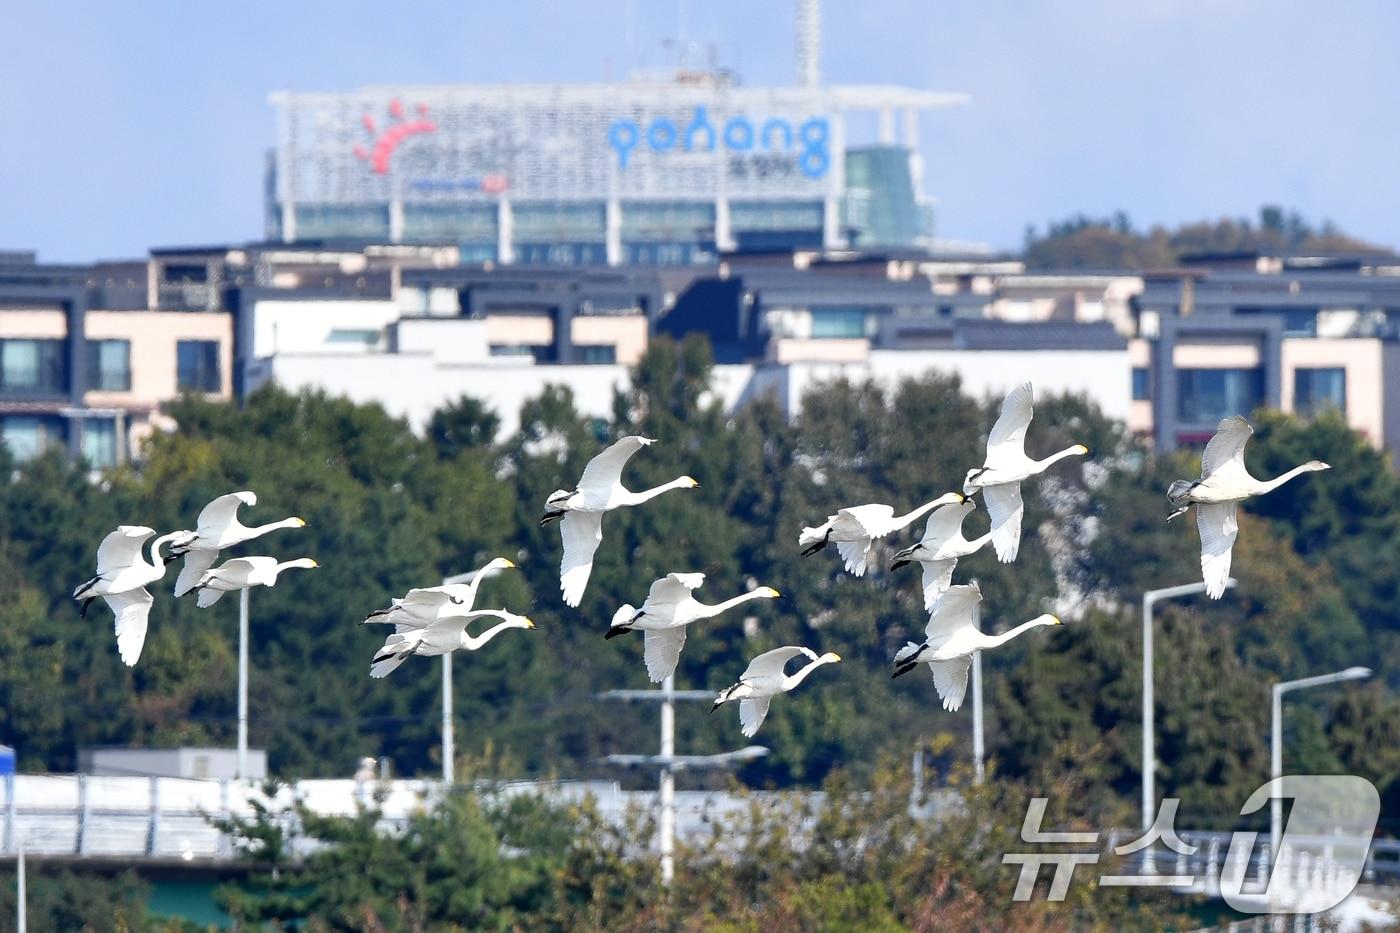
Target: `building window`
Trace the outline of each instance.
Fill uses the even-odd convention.
[[[1151,399],[1150,369],[1144,367],[1132,367],[1131,381],[1132,401],[1146,401]]]
[[[180,340],[177,345],[177,384],[179,389],[203,392],[219,392],[222,387],[219,359],[219,345],[217,341],[194,340]]]
[[[839,309],[812,309],[811,314],[811,338],[861,338],[866,336],[866,319],[865,310],[860,308],[843,308]]]
[[[88,389],[98,391],[127,391],[131,390],[130,344],[129,340],[94,340],[88,342]]]
[[[575,347],[577,362],[592,364],[611,364],[616,363],[616,345],[581,345]]]
[[[67,387],[66,354],[63,340],[6,339],[0,341],[0,387],[9,390],[17,390],[38,393],[63,393]]]
[[[370,329],[331,329],[326,338],[326,344],[355,345],[363,347],[374,347],[379,343],[381,335],[380,330]]]
[[[1314,415],[1331,407],[1344,414],[1346,410],[1346,372],[1343,367],[1329,368],[1296,368],[1294,374],[1294,413],[1301,415]]]
[[[117,465],[117,436],[115,420],[108,418],[91,418],[84,420],[82,427],[82,455],[91,467],[98,469],[108,469]]]
[[[61,427],[50,419],[36,416],[17,415],[4,417],[0,422],[0,435],[12,458],[18,462],[27,462],[41,455],[47,447],[61,441]]]
[[[1213,423],[1226,416],[1248,414],[1263,403],[1263,370],[1258,368],[1245,369],[1178,369],[1178,419],[1188,423]]]

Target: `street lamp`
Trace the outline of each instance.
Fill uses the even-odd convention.
[[[598,696],[602,699],[661,702],[659,755],[640,755],[616,754],[607,756],[604,761],[610,764],[625,766],[654,767],[659,768],[658,805],[658,843],[662,884],[669,885],[673,879],[675,823],[674,772],[681,770],[696,770],[734,767],[767,755],[768,748],[751,745],[735,751],[710,755],[676,755],[674,751],[674,704],[676,700],[700,701],[713,699],[714,692],[699,690],[674,690],[674,675],[665,678],[660,689],[652,690],[619,689],[607,691]]]
[[[247,779],[248,709],[248,644],[249,616],[249,588],[240,589],[238,663],[237,730],[236,777],[241,780]]]
[[[971,667],[973,719],[973,751],[975,783],[982,784],[984,779],[984,745],[982,675],[981,655],[980,650],[973,653]],[[973,607],[973,627],[980,629],[980,603]]]
[[[1282,774],[1282,697],[1285,692],[1353,680],[1365,679],[1371,676],[1372,669],[1356,665],[1339,672],[1272,684],[1271,733],[1271,779],[1276,782]],[[1275,794],[1271,799],[1270,828],[1270,853],[1278,865],[1282,818],[1282,799],[1274,787]]]
[[[1142,708],[1142,827],[1145,834],[1153,828],[1155,815],[1155,743],[1153,649],[1153,610],[1158,601],[1202,593],[1206,589],[1204,581],[1146,591],[1142,599],[1143,657]],[[1144,860],[1151,867],[1151,847],[1145,850]],[[1232,577],[1226,580],[1225,588],[1233,588],[1237,581]]]
[[[442,724],[441,728],[442,746],[442,765],[444,786],[449,787],[454,783],[455,748],[453,721],[452,652],[442,654]],[[443,586],[461,583],[470,583],[479,575],[477,570],[445,577],[442,582]],[[493,576],[497,571],[491,569],[485,577]]]

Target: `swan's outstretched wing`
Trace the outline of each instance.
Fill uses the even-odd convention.
[[[991,524],[993,545],[1001,562],[1011,562],[1016,559],[1019,549],[1024,509],[1020,486],[1020,482],[983,486],[983,493]]]
[[[203,587],[198,590],[196,598],[198,608],[208,608],[221,599],[225,591],[209,587]]]
[[[145,526],[130,526],[122,525],[107,535],[100,544],[97,553],[97,576],[104,576],[131,566],[143,558],[142,549],[145,542],[155,534],[154,530]]]
[[[1032,384],[1028,382],[1014,388],[1004,399],[999,416],[988,437],[985,465],[993,468],[1008,464],[1016,464],[1025,458],[1024,440],[1033,415]]]
[[[565,515],[560,524],[563,547],[563,556],[561,562],[561,588],[566,606],[578,607],[591,573],[594,555],[602,537],[602,513],[571,511]]]
[[[139,658],[147,635],[149,614],[154,601],[152,596],[144,587],[121,593],[107,594],[104,598],[114,613],[115,621],[114,629],[121,661],[128,666],[134,666]]]
[[[651,586],[643,608],[650,606],[671,605],[677,604],[690,597],[691,592],[701,586],[704,581],[704,573],[671,573],[654,581]]]
[[[629,459],[642,448],[655,442],[655,440],[639,436],[628,436],[622,438],[591,459],[584,470],[578,484],[578,490],[589,489],[604,492],[610,490],[620,479],[622,471]]]
[[[933,550],[959,533],[964,520],[975,508],[975,503],[969,501],[958,504],[950,504],[938,507],[930,513],[921,541],[925,548]]]
[[[926,641],[932,650],[937,650],[954,633],[961,628],[973,626],[973,614],[982,597],[978,586],[974,583],[949,587],[938,599],[931,610],[929,620],[925,628]]]
[[[858,577],[863,576],[867,568],[868,559],[873,541],[867,536],[854,541],[837,541],[836,546],[847,571]]]
[[[840,509],[830,520],[834,534],[838,537],[880,537],[892,530],[894,511],[892,506],[884,504],[868,504]]]
[[[920,561],[922,572],[922,581],[925,609],[931,611],[939,596],[950,587],[954,570],[957,564],[957,558]]]
[[[206,572],[211,568],[219,553],[218,549],[192,548],[184,553],[183,565],[175,583],[173,592],[176,597],[184,596],[195,587]]]
[[[662,630],[644,630],[644,656],[649,678],[653,683],[660,683],[673,674],[678,664],[679,657],[686,640],[686,626],[679,626]]]
[[[1196,510],[1198,527],[1201,539],[1201,566],[1207,594],[1211,599],[1218,599],[1223,595],[1230,572],[1232,551],[1238,532],[1236,502],[1222,503],[1197,503]]]
[[[1232,472],[1236,467],[1244,471],[1243,453],[1245,447],[1253,432],[1252,428],[1244,417],[1236,415],[1222,419],[1217,426],[1216,433],[1207,444],[1202,457],[1202,479],[1206,479],[1228,465]]]
[[[241,505],[255,506],[257,501],[255,493],[248,491],[240,491],[218,497],[207,504],[199,514],[197,522],[198,533],[203,536],[211,532],[215,536],[236,521],[236,513]]]
[[[762,697],[744,699],[740,701],[739,708],[741,731],[745,737],[751,737],[755,735],[768,713],[771,697],[766,696]]]
[[[937,691],[942,701],[942,707],[948,711],[957,711],[963,702],[968,682],[968,674],[971,662],[970,655],[949,660],[927,662]]]
[[[799,646],[785,646],[770,650],[752,659],[740,679],[741,682],[748,682],[767,677],[783,677],[785,664],[793,658],[800,655],[805,655],[814,660],[818,657],[809,649]]]

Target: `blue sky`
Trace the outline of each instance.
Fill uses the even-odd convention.
[[[972,106],[925,117],[926,188],[940,200],[939,234],[1015,248],[1027,226],[1081,211],[1101,215],[1123,208],[1140,224],[1255,213],[1261,203],[1279,203],[1385,245],[1400,246],[1400,54],[1400,4],[1377,0],[1330,4],[1289,0],[863,0],[825,3],[823,72],[832,83],[894,83],[971,93]],[[632,0],[372,3],[361,0],[248,0],[235,5],[151,0],[131,4],[9,0],[3,15],[7,38],[0,79],[0,248],[35,248],[49,261],[135,256],[152,246],[238,241],[262,235],[262,160],[275,135],[268,93],[277,89],[342,90],[367,84],[598,80],[627,70],[629,9],[640,63],[664,65],[663,41],[680,33],[708,45],[749,84],[789,83],[794,72],[792,0]]]

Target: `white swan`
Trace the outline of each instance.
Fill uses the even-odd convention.
[[[175,584],[174,596],[183,596],[195,587],[203,575],[214,563],[220,550],[251,540],[277,529],[305,527],[306,522],[297,516],[254,527],[243,526],[236,515],[240,505],[254,506],[258,500],[254,492],[240,491],[218,497],[207,504],[198,515],[196,531],[181,532],[187,538],[172,546],[172,555],[185,557],[184,564]]]
[[[820,656],[808,648],[797,646],[785,646],[768,651],[752,659],[737,683],[721,691],[712,705],[712,711],[729,702],[740,700],[740,718],[742,735],[750,738],[757,732],[767,714],[772,697],[794,689],[820,665],[841,661],[840,655],[828,652]],[[798,655],[805,655],[811,661],[791,675],[786,675],[783,670],[787,662]]]
[[[115,616],[115,632],[121,661],[132,667],[138,660],[144,644],[153,597],[144,587],[161,579],[165,573],[165,565],[175,558],[161,555],[161,548],[186,534],[178,531],[157,538],[150,547],[151,559],[147,561],[142,545],[156,533],[147,526],[120,526],[103,539],[97,551],[97,575],[76,588],[72,597],[81,601],[81,616],[85,616],[92,601],[100,596],[105,599]]]
[[[970,541],[963,536],[962,529],[964,518],[975,509],[975,502],[967,502],[939,507],[930,514],[923,536],[919,542],[896,553],[890,567],[891,572],[915,561],[922,566],[922,581],[925,610],[931,610],[938,597],[952,585],[952,576],[959,558],[973,554],[991,540],[992,532]]]
[[[480,582],[497,571],[517,567],[512,561],[504,558],[495,558],[476,571],[469,582],[445,584],[437,586],[411,589],[402,599],[394,598],[389,607],[371,612],[360,624],[379,623],[425,627],[437,619],[472,611]]]
[[[1197,481],[1176,480],[1168,488],[1168,497],[1175,510],[1167,516],[1169,521],[1196,505],[1197,522],[1202,544],[1201,564],[1207,595],[1214,600],[1222,596],[1229,578],[1233,545],[1238,534],[1237,503],[1252,496],[1267,493],[1304,473],[1331,469],[1328,464],[1316,460],[1305,463],[1271,480],[1261,481],[1250,475],[1244,463],[1244,449],[1253,432],[1247,420],[1240,415],[1221,419],[1202,456],[1201,480]]]
[[[626,603],[616,611],[605,639],[637,630],[644,632],[644,657],[650,681],[660,683],[673,674],[686,639],[687,627],[691,622],[716,616],[735,606],[754,599],[773,599],[780,595],[776,589],[763,586],[717,604],[704,604],[695,599],[692,592],[704,583],[704,573],[672,573],[653,582],[646,599],[639,610]]]
[[[819,526],[802,528],[798,542],[804,557],[812,555],[834,541],[848,571],[858,577],[863,576],[874,540],[906,527],[931,510],[943,505],[963,503],[966,499],[965,495],[953,492],[926,503],[905,514],[896,516],[891,506],[882,504],[869,504],[841,509]]]
[[[218,601],[225,592],[232,592],[260,585],[270,587],[275,585],[279,574],[284,570],[294,568],[315,568],[319,566],[314,559],[302,558],[280,563],[276,558],[264,556],[231,558],[219,567],[206,571],[195,585],[197,593],[197,605],[201,608],[206,608]]]
[[[439,656],[458,650],[476,651],[501,632],[510,628],[535,629],[535,623],[527,617],[500,610],[473,610],[439,619],[424,627],[399,624],[374,657],[370,672],[372,678],[382,678],[402,664],[410,655]],[[465,630],[474,618],[492,616],[504,619],[475,638]]]
[[[574,490],[557,490],[547,498],[540,526],[562,518],[560,526],[563,543],[563,556],[561,562],[561,588],[565,604],[573,608],[579,604],[591,573],[594,555],[602,537],[602,514],[620,507],[639,505],[671,489],[699,487],[699,483],[689,476],[682,476],[663,485],[639,492],[628,491],[621,483],[621,473],[628,460],[643,447],[655,443],[654,439],[627,435],[590,460]]]
[[[1056,616],[1045,614],[1023,623],[1000,635],[988,636],[975,627],[973,613],[982,598],[978,585],[973,583],[951,587],[941,595],[934,607],[925,630],[925,641],[921,644],[910,642],[894,656],[892,677],[899,677],[921,663],[928,664],[944,709],[950,711],[959,710],[966,692],[968,673],[973,654],[977,651],[1000,646],[1026,631],[1037,626],[1062,624]]]
[[[993,544],[1000,562],[1012,562],[1018,554],[1024,508],[1020,486],[1021,482],[1045,471],[1049,466],[1066,457],[1088,455],[1088,449],[1082,445],[1074,445],[1040,460],[1029,459],[1024,450],[1026,432],[1033,415],[1032,385],[1026,382],[1012,390],[1004,399],[1000,415],[988,437],[986,458],[982,467],[969,470],[965,479],[964,492],[971,497],[982,490],[991,523]]]

